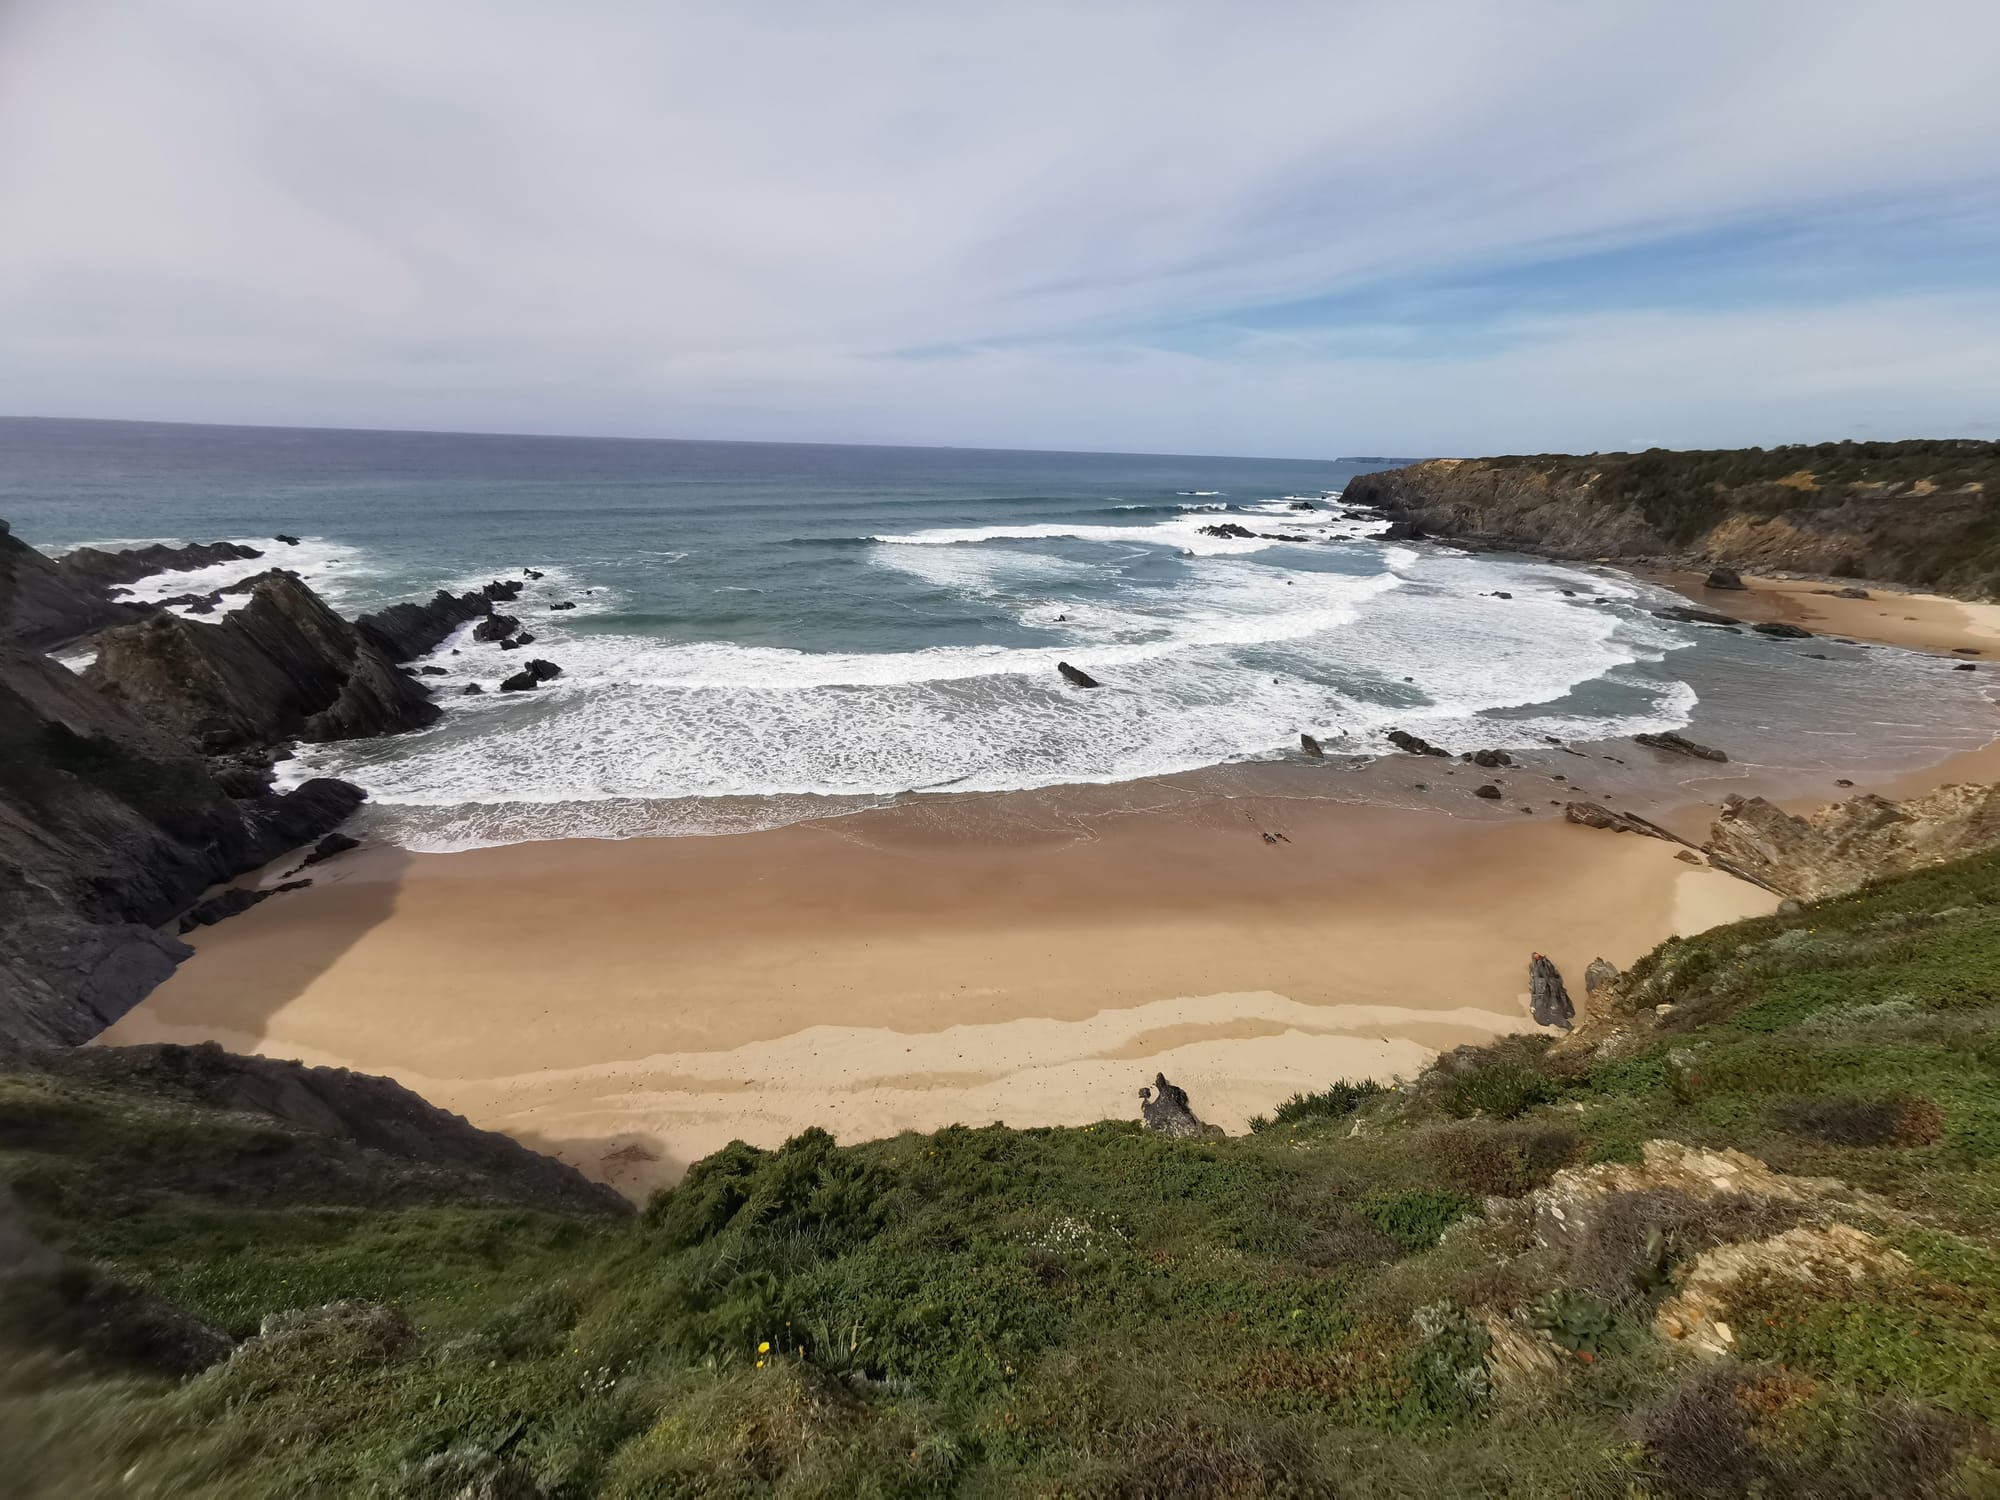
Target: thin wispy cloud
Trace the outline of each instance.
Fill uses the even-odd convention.
[[[59,414],[706,436],[1323,453],[1754,441],[1972,430],[2000,419],[2000,100],[1990,81],[2000,10],[1984,4],[1091,6],[754,8],[468,0],[291,7],[237,0],[13,0],[0,25],[0,410]]]

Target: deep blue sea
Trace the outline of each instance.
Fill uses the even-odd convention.
[[[903,793],[1116,781],[1295,754],[1303,731],[1342,751],[1374,752],[1400,726],[1454,749],[1598,738],[1688,725],[1701,705],[1795,757],[1833,759],[1861,731],[1957,746],[1991,708],[1905,652],[1835,650],[1839,671],[1778,660],[1773,643],[1665,623],[1647,613],[1664,596],[1616,572],[1372,539],[1378,524],[1339,505],[1357,462],[486,436],[0,419],[0,515],[39,547],[236,538],[267,549],[264,561],[148,579],[154,597],[210,588],[271,564],[296,569],[344,612],[540,571],[513,611],[565,675],[535,695],[490,691],[521,657],[456,638],[433,656],[445,721],[417,735],[304,750],[286,774],[341,774],[365,784],[385,825],[413,847],[448,848],[534,837],[724,831],[872,804]],[[1218,538],[1200,530],[1224,521],[1295,540]],[[1059,659],[1099,677],[1094,693],[1064,685]]]

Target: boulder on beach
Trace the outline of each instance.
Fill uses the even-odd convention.
[[[1484,784],[1474,789],[1473,795],[1484,800],[1500,800],[1504,795],[1498,786],[1491,784]]]
[[[1058,662],[1058,670],[1062,677],[1073,685],[1082,688],[1096,688],[1101,686],[1100,682],[1085,672],[1066,662]]]
[[[1575,1013],[1573,1003],[1567,993],[1562,977],[1554,964],[1542,954],[1534,953],[1529,968],[1531,1013],[1538,1024],[1571,1029]]]
[[[1830,597],[1855,600],[1867,600],[1872,597],[1868,590],[1857,587],[1848,586],[1827,591]]]
[[[1398,729],[1387,731],[1386,738],[1400,750],[1412,754],[1428,756],[1447,757],[1449,752],[1431,744],[1420,737]]]
[[[1514,763],[1506,752],[1496,749],[1488,748],[1463,754],[1460,758],[1484,768],[1497,768],[1510,766]]]
[[[1689,842],[1664,828],[1637,815],[1609,809],[1595,802],[1573,801],[1565,804],[1565,817],[1567,821],[1583,826],[1636,834],[1681,844]]]
[[[1775,621],[1756,624],[1751,627],[1756,633],[1779,639],[1808,639],[1813,636],[1813,632],[1795,624]]]
[[[1728,762],[1728,756],[1723,752],[1688,739],[1677,732],[1641,733],[1633,736],[1636,743],[1660,750],[1717,762]]]
[[[302,863],[301,868],[321,863],[360,846],[360,840],[344,833],[336,832],[327,835],[318,842]]]
[[[1174,1139],[1222,1135],[1220,1128],[1201,1121],[1192,1110],[1186,1091],[1166,1080],[1163,1073],[1156,1073],[1154,1087],[1140,1090],[1142,1120],[1148,1130]]]
[[[1305,754],[1313,758],[1323,758],[1323,748],[1318,740],[1310,734],[1302,733],[1300,737],[1301,747]]]
[[[1728,567],[1718,566],[1709,573],[1704,581],[1704,586],[1711,589],[1744,590],[1746,586],[1737,570]]]

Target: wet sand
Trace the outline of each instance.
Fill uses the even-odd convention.
[[[1867,599],[1836,598],[1834,590],[1853,586],[1833,580],[1743,576],[1744,590],[1706,588],[1703,572],[1640,569],[1640,576],[1672,589],[1699,604],[1754,623],[1778,621],[1797,624],[1820,634],[1941,654],[1965,653],[1969,661],[1988,654],[2000,661],[2000,604],[1975,603],[1927,593],[1886,590],[1881,585],[1866,585]]]

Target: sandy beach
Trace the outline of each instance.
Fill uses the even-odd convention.
[[[1694,762],[1674,781],[1594,746],[1533,757],[1502,775],[1504,802],[1472,800],[1473,767],[1394,756],[1333,785],[1319,767],[1238,767],[1138,783],[980,796],[911,797],[890,808],[731,837],[541,842],[443,855],[368,847],[317,868],[314,884],[191,937],[198,956],[102,1038],[106,1043],[216,1039],[231,1048],[392,1075],[439,1104],[554,1153],[637,1197],[677,1179],[688,1163],[736,1138],[771,1146],[811,1124],[850,1139],[964,1124],[1073,1125],[1135,1112],[1138,1089],[1161,1071],[1188,1089],[1202,1115],[1234,1132],[1290,1094],[1343,1078],[1412,1076],[1438,1050],[1529,1027],[1525,965],[1536,950],[1553,957],[1576,991],[1592,957],[1626,965],[1665,938],[1771,909],[1774,897],[1676,858],[1673,845],[1567,826],[1556,810],[1579,791],[1662,816],[1698,836],[1723,788],[1739,786],[1809,804],[1849,792],[1724,781]],[[1835,600],[1812,585],[1758,581],[1716,607],[1935,653],[2000,641],[2000,610],[1921,595]],[[1993,747],[1858,785],[1897,794],[2000,772]],[[1703,598],[1698,577],[1665,580]]]

